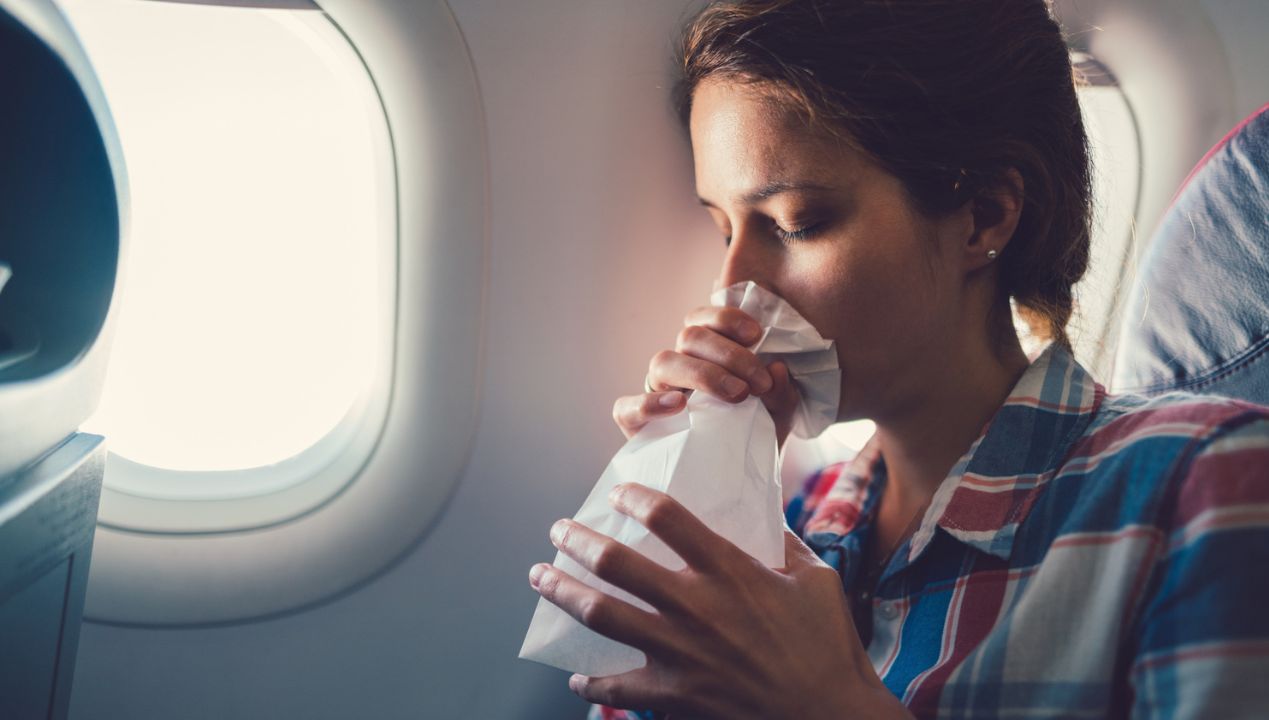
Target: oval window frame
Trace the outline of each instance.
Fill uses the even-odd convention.
[[[382,100],[371,78],[364,83],[354,82],[346,86],[364,106],[378,109],[367,114],[370,119],[369,136],[378,186],[386,190],[377,201],[380,232],[373,238],[378,280],[372,330],[375,361],[365,386],[334,427],[301,452],[268,465],[229,470],[194,471],[155,467],[112,452],[108,454],[98,522],[106,527],[139,532],[196,534],[250,530],[292,520],[330,500],[358,475],[377,442],[386,417],[392,372],[392,348],[394,337],[398,225],[395,158]],[[295,15],[276,17],[301,34],[297,42],[310,46],[322,41],[328,52],[344,54],[328,61],[356,65],[361,72],[367,71],[361,58],[347,42],[325,15],[310,8]],[[136,253],[136,242],[128,244]]]
[[[381,433],[353,482],[345,483],[332,497],[301,515],[264,527],[200,533],[128,529],[98,524],[85,617],[90,622],[129,626],[201,626],[240,623],[288,614],[328,601],[369,581],[406,554],[437,520],[469,459],[477,418],[488,243],[487,139],[474,66],[454,16],[446,3],[409,4],[390,13],[356,0],[233,1],[208,3],[323,11],[361,58],[379,94],[386,115],[396,166],[397,264],[395,341],[391,355],[392,372]],[[178,501],[213,512],[216,501]]]

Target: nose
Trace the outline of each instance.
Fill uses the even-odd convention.
[[[771,289],[768,279],[769,263],[763,258],[759,243],[751,234],[735,233],[727,249],[717,281],[718,287],[727,287],[738,282],[753,281],[767,289]]]

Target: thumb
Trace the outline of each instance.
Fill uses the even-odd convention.
[[[802,539],[786,525],[784,529],[785,549],[785,572],[791,574],[795,573],[804,568],[826,564],[801,540]]]
[[[791,429],[793,418],[801,398],[800,394],[789,373],[787,364],[782,361],[776,361],[767,366],[773,381],[772,389],[760,396],[763,403],[771,415],[776,425],[778,438],[781,445]]]
[[[763,400],[768,403],[768,407],[774,410],[782,408],[792,409],[800,400],[800,394],[795,383],[790,374],[787,364],[781,360],[771,362],[767,367],[773,381],[772,388],[766,393],[762,395]]]

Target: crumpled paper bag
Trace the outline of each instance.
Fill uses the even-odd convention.
[[[612,487],[634,481],[669,494],[719,534],[770,567],[784,567],[783,506],[774,422],[760,400],[751,396],[735,405],[698,391],[690,394],[685,411],[648,423],[618,451],[574,518],[577,522],[621,542],[671,570],[682,569],[685,562],[643,526],[612,508],[607,499]],[[711,297],[712,305],[738,307],[755,318],[765,331],[751,348],[766,364],[777,358],[786,362],[802,397],[792,425],[794,433],[813,438],[836,421],[841,377],[833,342],[826,340],[784,300],[750,281],[715,291]],[[644,653],[591,631],[544,598],[539,600],[519,656],[572,672],[595,676],[619,674],[645,665]],[[649,604],[598,578],[563,553],[558,552],[553,565],[587,584],[649,611]]]

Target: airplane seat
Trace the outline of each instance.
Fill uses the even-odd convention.
[[[0,0],[0,137],[0,356],[0,718],[63,718],[67,716],[104,469],[104,438],[76,431],[96,406],[104,376],[110,313],[121,251],[126,189],[118,141],[102,93],[73,32],[51,0]]]
[[[1176,390],[1233,397],[1269,405],[1269,103],[1231,130],[1197,165],[1179,189],[1145,253],[1123,317],[1112,383],[1114,391],[1156,395]]]

